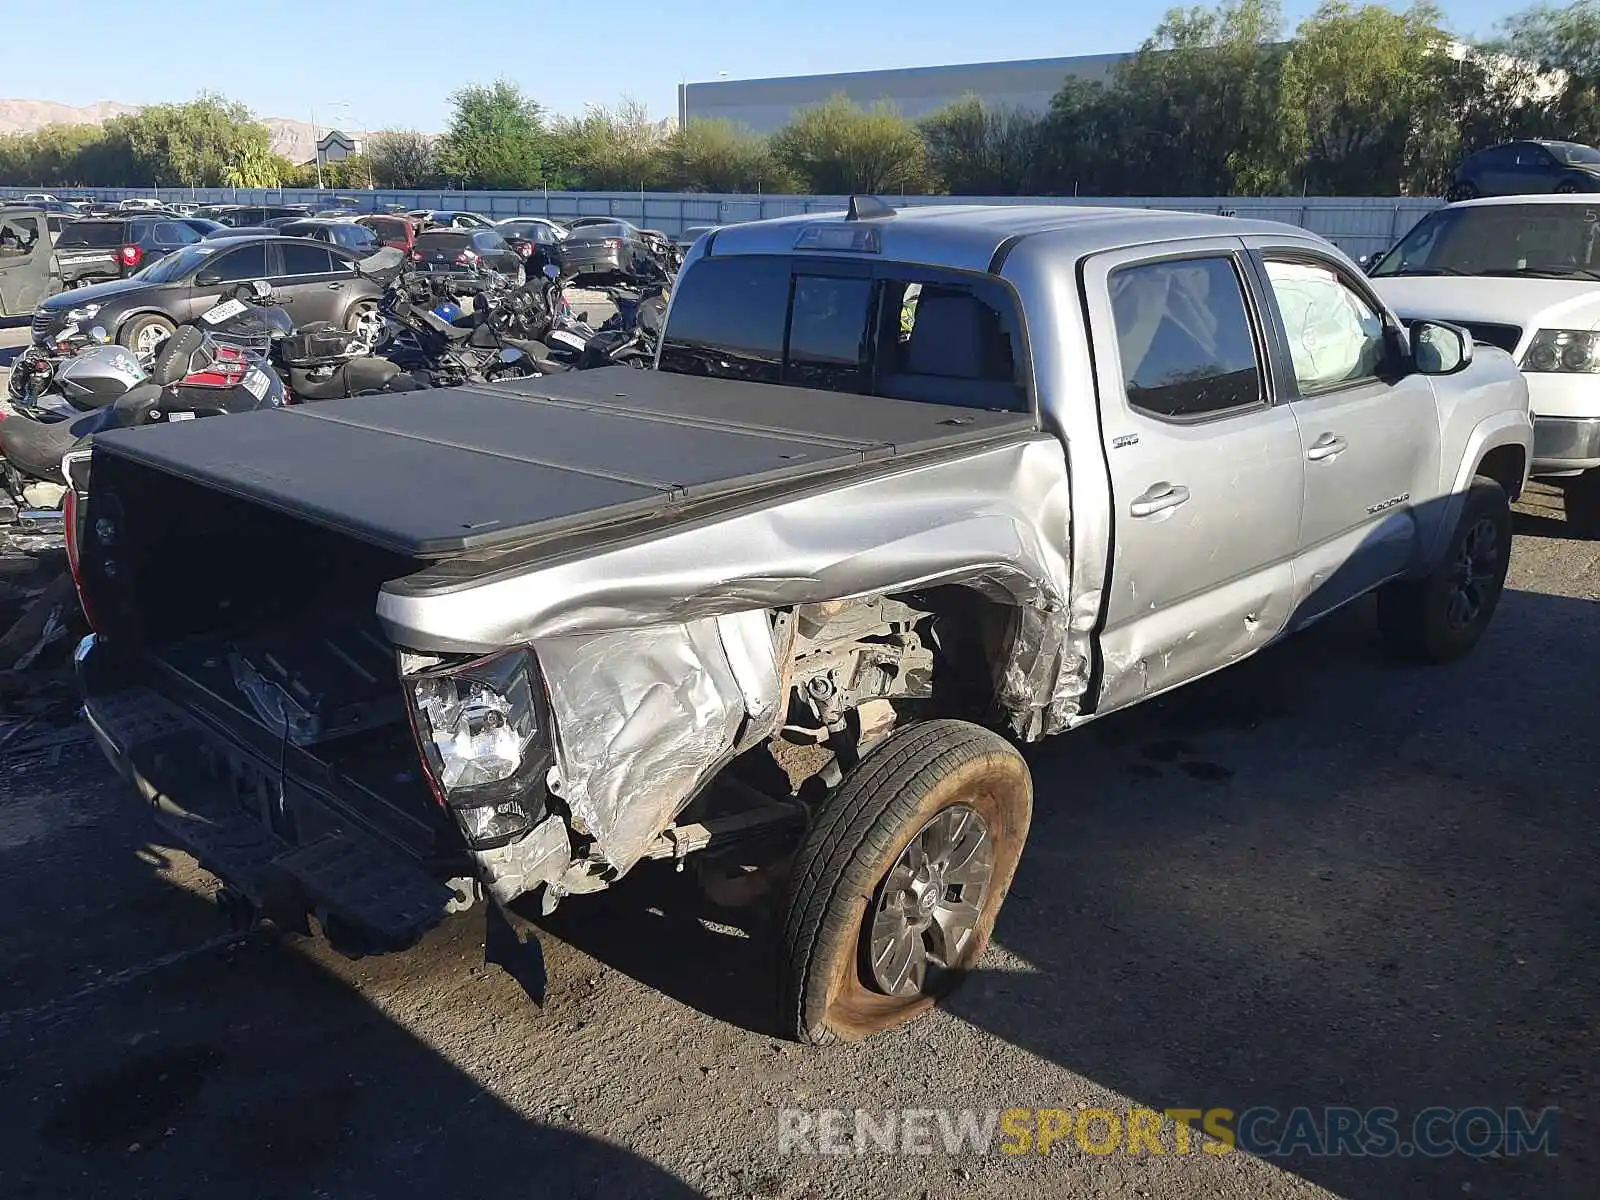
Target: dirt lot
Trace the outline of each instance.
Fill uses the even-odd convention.
[[[500,968],[483,966],[481,913],[456,917],[407,954],[350,962],[316,942],[230,936],[208,899],[215,882],[168,847],[88,743],[27,755],[0,748],[0,1195],[7,1197],[472,1197],[1191,1196],[1593,1196],[1599,1173],[1600,826],[1595,819],[1600,544],[1567,539],[1551,495],[1539,494],[1521,512],[1511,587],[1490,637],[1468,662],[1431,672],[1391,666],[1374,652],[1368,611],[1353,610],[1232,671],[1032,750],[1038,795],[1033,838],[983,970],[944,1012],[879,1042],[817,1052],[772,1036],[770,943],[760,915],[709,913],[669,871],[639,872],[614,895],[567,901],[542,938],[548,988],[542,1009]],[[1561,1107],[1560,1155],[1516,1158],[1253,1158],[1240,1153],[1093,1156],[1063,1142],[1050,1156],[779,1157],[777,1115],[782,1108],[1226,1107],[1384,1104],[1408,1118],[1427,1106]]]

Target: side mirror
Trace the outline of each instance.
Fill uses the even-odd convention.
[[[1422,374],[1440,376],[1453,374],[1466,368],[1473,360],[1473,340],[1466,331],[1456,326],[1438,322],[1418,320],[1411,324],[1409,333],[1411,356],[1417,370]]]
[[[219,272],[213,271],[202,271],[195,276],[194,283],[197,287],[204,288],[215,286],[221,282],[221,276]]]
[[[557,280],[560,276],[560,272],[558,268],[552,264],[547,264],[543,269],[543,274],[552,281]]]

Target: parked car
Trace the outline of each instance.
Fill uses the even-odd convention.
[[[492,228],[494,223],[487,218],[473,212],[458,210],[422,210],[410,210],[406,215],[418,221],[423,228],[478,229]]]
[[[302,204],[282,205],[252,205],[225,204],[203,207],[194,214],[235,228],[261,226],[270,220],[279,218],[298,219],[310,216],[310,207]]]
[[[484,267],[516,278],[524,272],[522,260],[499,233],[491,229],[425,229],[416,235],[410,255],[420,270],[432,274],[445,273],[469,282]]]
[[[585,229],[619,226],[626,230],[630,237],[643,241],[653,253],[665,261],[675,248],[675,242],[670,236],[659,230],[641,228],[624,219],[598,216],[586,216],[572,219],[568,226],[569,232],[580,233]]]
[[[374,214],[357,218],[357,223],[373,231],[385,246],[397,248],[409,253],[413,246],[417,230],[417,223],[406,215]]]
[[[360,224],[347,220],[311,218],[287,222],[277,228],[285,236],[310,238],[338,246],[359,257],[367,257],[382,247],[373,231]]]
[[[79,219],[65,225],[55,245],[64,286],[71,288],[83,283],[130,276],[164,255],[200,240],[200,235],[180,219],[169,215],[152,212],[140,215]]]
[[[582,280],[607,281],[630,279],[659,279],[669,274],[653,243],[643,237],[637,229],[625,221],[587,222],[570,229],[567,237],[554,248],[563,272]]]
[[[125,279],[71,290],[44,302],[34,313],[33,334],[36,344],[48,341],[76,312],[104,327],[117,342],[132,349],[147,362],[176,326],[192,320],[227,296],[238,283],[264,279],[272,285],[277,302],[287,305],[297,325],[329,320],[349,329],[369,329],[381,318],[376,308],[383,289],[356,273],[356,258],[339,248],[304,239],[257,235],[221,238],[192,244]]]
[[[1600,150],[1583,144],[1560,141],[1530,140],[1503,144],[1480,151],[1468,157],[1455,169],[1446,197],[1453,201],[1484,197],[1546,193],[1565,194],[1600,191]]]
[[[501,220],[495,223],[494,227],[509,239],[514,236],[543,245],[552,245],[565,240],[568,231],[552,219],[536,217],[514,217]]]
[[[224,225],[219,222],[198,216],[181,216],[177,218],[184,224],[188,226],[203,238],[216,233],[226,231],[229,227]]]
[[[168,207],[174,214],[185,217],[193,216],[201,206],[197,203],[189,202],[173,202]]]
[[[1600,536],[1600,333],[1600,224],[1595,221],[1595,202],[1581,195],[1489,198],[1451,205],[1427,215],[1369,271],[1375,289],[1405,318],[1449,321],[1470,331],[1477,341],[1504,349],[1516,359],[1527,381],[1534,426],[1532,474],[1563,487],[1568,524],[1588,536]]]
[[[1434,663],[1465,655],[1487,631],[1500,598],[1531,437],[1526,386],[1508,357],[1443,324],[1402,326],[1338,249],[1300,228],[1212,215],[1060,208],[893,209],[858,199],[850,211],[729,227],[683,267],[663,332],[660,371],[578,373],[358,404],[198,422],[165,438],[118,430],[95,442],[86,517],[72,559],[96,631],[76,655],[88,720],[100,746],[171,838],[282,928],[320,926],[367,948],[405,945],[451,912],[485,900],[492,923],[519,897],[579,905],[647,859],[694,860],[692,876],[713,898],[774,903],[783,1032],[810,1043],[859,1038],[916,1019],[960,982],[985,949],[1027,839],[1034,800],[1028,765],[1014,743],[1072,729],[1229,666],[1371,591],[1384,644],[1399,656]],[[789,741],[820,748],[803,783],[771,768]],[[654,937],[646,920],[617,936]]]
[[[61,282],[48,230],[49,215],[32,206],[0,204],[0,317],[15,316],[28,313],[44,298],[59,290]]]
[[[118,206],[119,211],[128,212],[159,211],[166,211],[166,205],[157,198],[143,197],[131,197],[121,200]]]
[[[691,248],[698,239],[706,234],[717,231],[722,226],[716,225],[694,225],[684,227],[678,237],[674,240],[680,249],[686,251]]]
[[[54,194],[33,192],[24,194],[21,199],[25,205],[38,205],[46,203],[56,203],[60,202]]]

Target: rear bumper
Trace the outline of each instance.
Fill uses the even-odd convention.
[[[1600,466],[1600,418],[1550,417],[1535,415],[1534,420],[1534,447],[1531,474],[1535,476],[1568,474]]]
[[[315,913],[326,928],[331,917],[370,950],[408,945],[460,904],[458,894],[416,860],[357,828],[327,795],[219,733],[207,721],[125,676],[92,634],[79,644],[74,658],[86,719],[106,760],[151,807],[157,823],[179,845],[283,928],[305,928],[307,914]]]

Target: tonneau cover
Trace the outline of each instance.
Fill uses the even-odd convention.
[[[671,510],[674,506],[871,466],[891,467],[908,456],[960,451],[1033,432],[1032,414],[1008,413],[619,368],[494,384],[327,401],[287,409],[111,432],[96,440],[96,453],[111,453],[349,533],[371,544],[424,559],[486,549]]]

